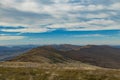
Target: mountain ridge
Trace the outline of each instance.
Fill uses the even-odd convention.
[[[120,68],[120,57],[119,59],[120,55],[120,49],[111,47],[111,46],[102,45],[98,46],[99,45],[93,45],[81,46],[69,45],[71,46],[70,48],[68,44],[67,47],[63,45],[58,45],[57,46],[57,48],[51,45],[47,46],[44,46],[35,48],[29,51],[28,52],[14,58],[9,61],[16,61],[27,62],[31,62],[48,63],[59,63],[70,62],[71,60],[76,61],[78,61],[89,64],[102,67],[107,68]],[[59,49],[58,47],[59,46]]]

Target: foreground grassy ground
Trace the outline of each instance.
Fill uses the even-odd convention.
[[[115,70],[101,69],[91,70],[87,69],[89,70],[85,69],[64,69],[60,68],[62,69],[58,68],[60,69],[54,68],[49,69],[33,68],[16,68],[4,67],[0,67],[0,80],[120,80],[120,72],[119,70]]]

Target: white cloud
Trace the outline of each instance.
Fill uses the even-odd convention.
[[[76,38],[87,37],[109,37],[107,35],[95,34],[89,34],[87,35],[74,35],[71,37],[78,37]]]
[[[43,13],[47,12],[55,15],[55,13],[62,14],[63,12],[70,11],[92,11],[108,9],[118,9],[118,11],[120,7],[119,6],[120,3],[116,3],[109,5],[105,6],[107,5],[100,5],[102,4],[97,5],[93,4],[86,5],[76,4],[69,3],[68,4],[69,0],[57,0],[53,1],[54,3],[49,5],[45,5],[39,2],[38,4],[37,0],[24,0],[20,2],[19,2],[16,0],[8,1],[10,0],[1,0],[1,1],[0,3],[4,6],[8,8],[14,8],[21,11],[25,11],[26,13],[26,11],[38,13]]]
[[[24,39],[26,37],[22,36],[10,36],[4,35],[0,35],[0,40],[15,40]]]
[[[20,10],[33,12],[38,12],[39,10],[38,4],[36,2],[28,0],[26,0],[22,3],[18,5],[22,6],[20,7],[17,6],[16,8]]]
[[[27,27],[31,25],[27,24],[16,23],[4,22],[0,22],[0,26],[10,26],[15,27],[22,26]]]
[[[105,28],[105,30],[109,29],[107,30],[112,29],[120,29],[120,27],[119,23],[114,22],[116,21],[111,20],[99,19],[100,20],[96,19],[94,20],[87,21],[77,22],[63,23],[55,24],[47,26],[48,27],[54,29],[64,28],[65,29],[71,31],[75,31],[73,30],[77,31],[76,30],[78,31],[85,30],[104,30]]]
[[[87,13],[86,18],[106,18],[111,16],[109,14],[101,13],[99,14],[88,14]]]
[[[103,5],[89,5],[86,7],[87,6],[83,6],[87,9],[86,10],[94,11],[98,10],[96,11],[101,10],[102,10],[106,7]]]
[[[39,1],[40,0],[1,0],[0,3],[0,7],[2,7],[2,8],[0,11],[0,25],[3,26],[12,26],[14,27],[19,26],[23,26],[26,28],[22,29],[2,29],[2,31],[8,32],[12,32],[31,33],[35,33],[46,32],[50,30],[50,29],[47,28],[57,29],[62,28],[69,30],[95,30],[114,29],[120,29],[120,26],[119,21],[117,21],[111,20],[113,15],[118,18],[117,13],[118,15],[117,11],[119,11],[120,7],[120,3],[118,2],[107,5],[103,4],[92,4],[84,5],[77,3],[75,4],[71,3],[67,3],[71,0],[53,0],[55,1],[49,0],[54,3],[48,4],[47,5],[40,2],[43,0]],[[40,14],[47,14],[51,16],[53,17],[47,18]],[[30,13],[35,13],[36,15],[31,15],[29,16],[25,14],[29,14]],[[17,12],[14,17],[14,13],[16,12],[11,12],[14,10],[18,11],[18,14]],[[84,19],[92,19],[88,21],[81,20]],[[100,18],[102,19],[97,19],[93,20],[93,18]],[[19,15],[19,11],[20,12],[24,14],[20,15]],[[105,14],[102,10],[105,10],[106,12]],[[9,16],[9,12],[13,13],[13,16],[11,13]],[[98,14],[97,14],[93,12],[98,12]],[[48,25],[43,27],[42,25]],[[3,12],[7,10],[9,11],[5,12]],[[86,12],[85,14],[81,12]],[[39,18],[33,16],[36,16],[37,15],[38,17]],[[2,9],[5,9],[5,10],[2,11]],[[109,12],[114,11],[111,13]],[[52,25],[49,25],[50,23]],[[106,18],[108,19],[103,19]],[[7,17],[9,18],[6,18]],[[41,18],[42,17],[44,18]]]
[[[3,29],[0,31],[10,32],[14,32],[27,33],[40,33],[49,31],[49,29],[45,28],[39,28],[31,27],[33,28],[29,27],[31,28],[27,27],[29,28],[17,29]]]
[[[116,22],[112,20],[99,19],[96,19],[86,22],[90,24],[94,24],[101,25],[99,24],[104,25],[108,25],[108,26],[112,24],[116,24]]]
[[[110,4],[110,9],[115,10],[120,10],[120,2],[116,3],[115,3],[111,5]]]

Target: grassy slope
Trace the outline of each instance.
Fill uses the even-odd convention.
[[[107,69],[94,66],[93,66],[86,64],[77,62],[63,64],[43,64],[27,62],[2,62],[4,63],[0,63],[0,80],[120,80],[120,70],[116,69]]]
[[[33,68],[0,68],[0,80],[120,80],[120,71],[118,70],[110,70],[100,69],[94,70],[78,69],[61,69],[53,68],[49,69]]]

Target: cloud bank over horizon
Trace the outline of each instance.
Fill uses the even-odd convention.
[[[70,36],[82,35],[76,40],[85,39],[86,39],[85,37],[89,38],[89,41],[92,37],[92,40],[95,36],[97,38],[102,36],[106,37],[106,35],[113,36],[114,36],[114,38],[112,37],[116,42],[110,42],[106,40],[108,39],[102,38],[103,42],[100,43],[103,44],[107,42],[109,44],[117,44],[118,41],[116,40],[119,40],[120,32],[120,1],[118,0],[108,0],[110,1],[103,0],[97,1],[99,0],[1,0],[0,3],[0,41],[4,42],[5,39],[5,41],[10,40],[22,40],[19,42],[21,45],[22,41],[23,43],[27,42],[25,40],[26,38],[30,39],[34,39],[41,38],[40,40],[45,39],[49,40],[49,38],[51,38],[56,39],[56,43],[64,43],[66,42],[57,40],[57,36],[60,36],[62,39],[63,34],[55,31],[63,30],[64,35],[69,36],[68,39],[71,39],[73,44],[74,43],[77,41],[70,38]],[[51,40],[49,41],[43,42],[41,41],[42,44],[47,43],[52,43]],[[99,33],[95,31],[108,31],[105,33]],[[93,39],[91,43],[93,43],[95,44],[99,42],[100,41],[96,42]],[[77,34],[79,32],[87,32],[89,33],[81,34],[82,33]],[[71,35],[67,33],[71,33],[76,32],[76,34]],[[86,43],[87,43],[87,40],[84,42],[79,43],[79,44]],[[110,31],[114,34],[108,34],[108,33]],[[86,36],[88,35],[92,35],[91,37]],[[81,36],[83,36],[86,35],[84,38]],[[11,37],[7,39],[6,40],[7,37]],[[42,37],[43,35],[46,37]],[[33,43],[35,42],[31,42],[29,43]],[[54,34],[51,33],[55,32],[54,33]],[[10,41],[6,42],[9,43],[9,42]],[[44,35],[45,34],[46,34],[48,35]],[[57,34],[59,35],[55,35],[56,34]],[[78,44],[78,42],[76,43],[77,44]]]

